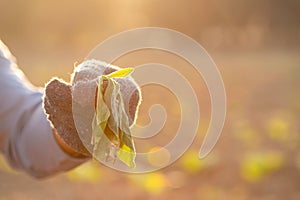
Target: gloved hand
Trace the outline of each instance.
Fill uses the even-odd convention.
[[[53,126],[54,136],[59,145],[64,151],[72,156],[80,158],[86,158],[91,157],[90,153],[84,146],[79,136],[74,123],[72,108],[72,92],[75,86],[81,85],[77,83],[85,83],[85,80],[96,80],[98,76],[109,74],[121,68],[119,68],[96,60],[87,60],[76,67],[72,76],[71,83],[67,83],[57,78],[53,79],[46,85],[44,99],[44,108],[46,113],[48,114],[48,118]],[[130,126],[134,123],[137,113],[141,98],[140,90],[138,86],[130,76],[116,81],[120,84],[121,93],[124,101],[126,113],[128,117]],[[95,104],[96,92],[97,85],[95,81],[90,81],[89,83],[93,93],[89,95],[87,94],[91,91],[86,91],[87,93],[86,98],[83,98],[83,101],[88,101],[86,102]]]

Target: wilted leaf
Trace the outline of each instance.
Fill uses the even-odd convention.
[[[213,167],[217,165],[219,161],[219,159],[216,153],[212,154],[204,159],[199,159],[198,154],[198,152],[194,150],[190,150],[186,152],[185,152],[183,156],[181,157],[180,162],[184,170],[190,173],[196,173],[211,167]]]
[[[100,169],[95,163],[91,162],[86,162],[88,163],[83,164],[76,168],[72,170],[67,173],[67,177],[71,180],[82,182],[89,182],[94,183],[100,180],[102,175],[102,173]]]
[[[116,156],[123,162],[129,166],[129,167],[134,168],[135,164],[134,160],[136,155],[134,146],[129,127],[129,122],[128,117],[125,111],[124,104],[120,90],[119,84],[111,78],[121,78],[126,76],[130,74],[133,70],[132,68],[127,68],[112,73],[108,75],[99,77],[98,87],[98,91],[95,116],[94,116],[92,128],[93,132],[92,141],[93,146],[94,144],[93,153],[93,157],[98,160],[102,160],[112,158],[114,161]],[[104,91],[104,81],[107,81],[107,86]]]
[[[139,174],[133,174],[128,176],[136,185],[144,189],[148,192],[154,194],[158,194],[160,193],[170,186],[170,182],[164,174],[157,172],[153,172],[155,173]]]
[[[289,126],[288,122],[282,119],[278,118],[275,118],[270,120],[267,129],[268,127],[268,133],[271,139],[279,141],[286,141],[288,139],[289,135]]]
[[[284,163],[284,159],[283,155],[279,152],[264,152],[260,153],[254,153],[246,154],[244,159],[241,164],[241,176],[246,180],[251,182],[255,182],[260,180],[265,176],[281,168]]]

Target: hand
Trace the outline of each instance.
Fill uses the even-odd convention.
[[[47,114],[49,119],[53,126],[54,136],[56,140],[59,145],[64,151],[72,156],[80,158],[86,158],[91,157],[90,153],[84,146],[78,134],[74,123],[72,109],[72,85],[68,84],[61,80],[57,79],[52,79],[46,86],[45,90],[44,101],[44,108]],[[127,105],[129,109],[126,112],[128,116],[131,125],[135,120],[136,114],[140,101],[140,92],[137,86],[133,80],[120,80],[119,83],[124,91],[121,90],[122,95],[123,99],[128,98]],[[85,78],[93,76],[93,77],[111,73],[112,72],[118,70],[114,67],[100,65],[98,66],[100,70],[95,72],[95,68],[89,66],[89,63],[83,63],[78,67],[82,70],[75,70],[75,72],[72,81],[76,80],[81,80]],[[133,92],[125,90],[132,90],[133,87],[134,91]],[[131,96],[127,96],[130,92]]]

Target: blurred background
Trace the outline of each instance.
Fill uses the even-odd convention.
[[[197,137],[191,147],[180,159],[170,166],[158,172],[139,175],[131,175],[115,171],[96,163],[89,162],[69,172],[60,174],[45,180],[36,180],[21,172],[15,172],[7,165],[3,157],[0,157],[0,200],[37,199],[199,199],[207,200],[286,199],[296,200],[300,199],[300,129],[298,120],[300,116],[300,0],[254,0],[250,1],[242,0],[181,0],[175,1],[139,0],[121,0],[103,1],[97,0],[75,1],[0,0],[0,37],[8,46],[16,57],[19,65],[32,83],[42,87],[54,75],[69,81],[75,62],[81,62],[96,45],[110,36],[129,29],[147,26],[157,26],[174,29],[188,35],[200,43],[209,53],[217,64],[224,80],[228,101],[228,109],[226,122],[221,138],[211,154],[203,160],[198,159],[197,154],[208,126],[210,115],[210,101],[208,92],[201,76],[197,75],[191,66],[182,59],[172,54],[155,50],[145,50],[131,53],[120,58],[114,63],[123,67],[134,66],[150,62],[166,64],[181,72],[192,84],[199,100],[201,111],[201,118]],[[153,86],[142,87],[143,101],[137,123],[142,125],[149,123],[148,109],[154,102],[164,105],[168,115],[166,125],[157,136],[146,141],[137,140],[137,151],[146,152],[163,146],[174,137],[180,120],[180,113],[176,97],[163,87]],[[169,151],[162,155],[162,162],[153,162],[153,165],[162,165],[169,157]]]

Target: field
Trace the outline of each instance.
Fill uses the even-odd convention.
[[[203,138],[201,134],[207,126],[207,122],[201,123],[198,135],[191,148],[185,153],[183,157],[172,165],[158,172],[141,175],[130,175],[112,170],[99,164],[89,162],[70,172],[41,181],[35,180],[22,173],[17,173],[10,170],[2,158],[0,175],[1,179],[0,189],[1,199],[121,199],[181,199],[187,196],[192,199],[296,199],[300,198],[299,188],[300,182],[300,158],[299,147],[300,143],[298,123],[300,97],[297,92],[300,59],[295,51],[290,52],[257,52],[218,54],[212,55],[219,66],[224,79],[228,98],[228,111],[224,130],[218,144],[210,155],[202,161],[198,159],[197,152]],[[159,139],[152,139],[152,145],[163,145],[162,141],[168,140],[169,134],[163,129],[159,134]],[[141,120],[147,116],[147,104],[151,103],[146,94],[141,109]],[[177,125],[172,123],[172,118],[176,121],[176,115],[169,114],[171,121],[166,123],[167,132],[175,132]],[[203,121],[208,121],[209,109],[204,109]],[[162,104],[166,101],[157,96],[155,100]],[[143,93],[152,88],[148,86]],[[162,96],[156,93],[150,95]],[[31,76],[35,76],[31,70]],[[203,97],[204,101],[209,97]],[[50,76],[45,73],[44,77]],[[196,89],[201,91],[201,87]],[[40,81],[37,77],[36,82]]]
[[[201,116],[196,138],[186,153],[173,164],[157,172],[137,175],[118,172],[94,162],[88,162],[71,171],[59,174],[44,180],[37,180],[23,173],[12,170],[0,154],[0,200],[41,199],[49,200],[68,199],[152,199],[253,200],[275,200],[279,199],[296,200],[300,199],[300,95],[299,91],[300,81],[300,43],[299,14],[296,10],[299,3],[290,0],[285,4],[278,1],[252,2],[229,0],[225,3],[214,1],[210,3],[203,1],[186,3],[182,1],[174,6],[172,1],[168,1],[170,13],[151,3],[108,3],[92,1],[83,5],[64,1],[50,5],[50,1],[44,4],[31,1],[27,4],[17,1],[13,3],[3,0],[3,5],[9,8],[0,15],[0,37],[10,48],[18,60],[19,66],[33,84],[42,87],[55,75],[68,81],[76,62],[81,62],[85,57],[97,44],[113,34],[132,28],[146,26],[160,26],[174,29],[187,34],[203,45],[216,63],[223,78],[227,96],[227,115],[224,129],[219,141],[209,156],[202,160],[198,160],[198,153],[208,126],[210,117],[210,98],[203,79],[195,71],[189,63],[174,55],[156,50],[145,50],[131,53],[120,58],[114,64],[124,67],[135,66],[151,62],[163,63],[177,70],[190,81],[197,96],[201,111]],[[158,103],[164,106],[167,112],[167,120],[165,126],[158,135],[148,140],[136,139],[137,151],[146,152],[154,148],[163,146],[174,137],[180,120],[180,112],[176,97],[164,88],[156,85],[150,85],[142,88],[143,99],[137,123],[143,126],[151,121],[147,113],[151,105]],[[106,7],[108,16],[96,8]],[[71,13],[64,13],[67,8]],[[52,13],[57,6],[54,17]],[[80,11],[83,17],[77,16]],[[117,15],[111,13],[117,11]]]

